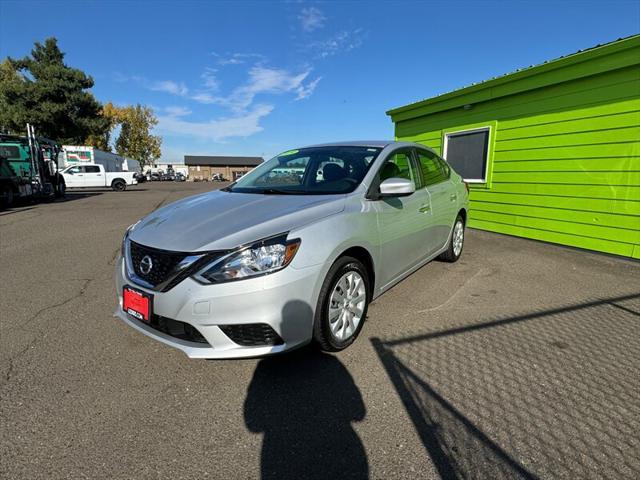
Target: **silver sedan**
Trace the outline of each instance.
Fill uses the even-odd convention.
[[[115,315],[140,332],[179,349],[192,358],[229,358],[259,356],[281,352],[313,342],[326,351],[340,351],[355,341],[364,326],[369,302],[436,257],[454,263],[462,253],[468,206],[468,188],[459,175],[431,149],[415,143],[374,141],[325,144],[286,151],[266,162],[226,188],[183,199],[153,212],[127,230],[116,270],[118,301]]]

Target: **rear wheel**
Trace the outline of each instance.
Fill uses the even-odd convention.
[[[453,263],[457,261],[460,257],[463,249],[465,229],[465,223],[462,216],[458,215],[454,224],[451,236],[447,250],[438,257],[442,260]]]
[[[328,272],[320,292],[314,323],[314,341],[324,351],[339,351],[345,349],[355,341],[363,326],[367,312],[369,299],[371,298],[369,278],[365,267],[359,260],[346,256],[338,259]]]
[[[126,190],[126,183],[122,180],[114,180],[112,184],[112,189],[115,191],[122,191]]]

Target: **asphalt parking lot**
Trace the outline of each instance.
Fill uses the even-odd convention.
[[[274,358],[233,361],[197,361],[140,334],[111,316],[115,305],[113,267],[125,228],[164,203],[215,187],[209,183],[170,183],[145,183],[122,193],[107,191],[69,193],[67,201],[19,207],[0,213],[1,296],[0,341],[0,478],[199,478],[245,479],[256,478],[639,478],[640,470],[640,263],[469,229],[462,259],[456,264],[432,262],[374,302],[358,343],[339,355],[320,354],[308,349]]]

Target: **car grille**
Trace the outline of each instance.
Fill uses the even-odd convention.
[[[279,345],[283,343],[282,338],[269,325],[260,323],[254,324],[230,325],[220,325],[219,327],[233,342],[243,346],[256,346]]]
[[[129,248],[131,257],[131,265],[136,275],[150,284],[155,287],[168,280],[170,276],[174,273],[176,266],[189,255],[181,252],[171,252],[155,249],[138,244],[130,240]],[[152,268],[148,273],[144,273],[141,268],[141,261],[148,256],[152,262]]]

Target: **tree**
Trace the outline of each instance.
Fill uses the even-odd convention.
[[[120,121],[121,129],[120,134],[116,142],[116,150],[118,154],[129,157],[139,161],[143,167],[154,163],[161,155],[161,147],[162,139],[158,136],[151,135],[151,131],[158,121],[151,108],[138,104],[122,109]]]
[[[94,86],[93,79],[80,70],[67,66],[64,62],[64,53],[59,50],[56,38],[47,38],[43,45],[37,41],[30,55],[18,60],[7,58],[0,66],[0,128],[19,133],[23,132],[27,123],[33,124],[38,134],[66,143],[76,144],[82,143],[91,135],[102,135],[108,127],[108,120],[100,114],[102,106],[88,90]]]
[[[107,121],[107,126],[103,132],[96,134],[92,134],[88,136],[85,143],[96,148],[107,151],[111,151],[111,136],[117,125],[121,124],[126,116],[127,108],[118,107],[109,102],[102,107],[101,116]]]
[[[23,80],[19,75],[7,58],[0,65],[0,92],[7,90],[17,91],[21,89]],[[14,124],[16,112],[9,103],[6,95],[0,94],[0,132],[9,131],[9,125]]]

